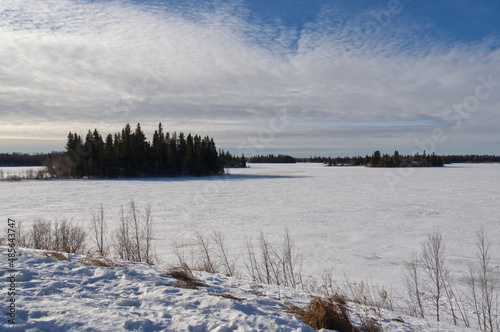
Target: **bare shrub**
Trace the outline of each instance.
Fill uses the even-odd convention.
[[[63,220],[59,223],[58,221],[54,222],[52,250],[57,250],[68,253],[78,253],[84,248],[86,236],[86,232],[84,230],[81,226],[73,225],[66,220]]]
[[[108,251],[107,238],[106,240],[107,230],[107,224],[105,220],[105,214],[104,209],[102,203],[97,211],[96,209],[91,210],[92,217],[91,222],[92,231],[93,239],[99,251],[102,255],[106,255]]]
[[[24,229],[22,221],[19,221],[16,225],[15,232],[16,230],[16,237],[17,243],[15,244],[19,247],[30,247],[30,239],[29,232],[27,235]]]
[[[322,299],[318,297],[313,297],[313,298],[304,309],[288,303],[282,308],[288,312],[295,315],[306,324],[316,330],[325,329],[336,330],[340,332],[344,332],[361,331],[353,326],[351,322],[345,306],[334,301],[332,298]]]
[[[295,288],[301,279],[302,262],[299,255],[297,254],[295,244],[293,240],[290,235],[289,229],[285,227],[285,234],[283,240],[281,257],[280,255],[279,258],[281,265],[283,280],[283,286],[290,286]]]
[[[262,231],[259,234],[257,252],[254,248],[251,237],[245,235],[245,256],[244,254],[245,265],[253,281],[269,284],[282,285],[289,287],[296,287],[302,280],[301,270],[302,266],[300,258],[296,251],[294,243],[290,236],[288,229],[285,229],[285,233],[281,247],[277,247],[268,240]]]
[[[150,265],[154,265],[156,258],[155,251],[152,242],[155,233],[150,205],[144,209],[144,213],[141,213],[136,206],[134,201],[130,201],[128,212],[126,214],[122,206],[118,227],[115,232],[113,244],[116,253],[120,258],[136,262],[144,262]]]
[[[116,253],[121,259],[125,259],[130,260],[133,258],[133,248],[129,228],[129,222],[122,205],[118,226],[115,232],[115,236],[113,238],[113,245]]]
[[[174,238],[172,246],[174,253],[176,256],[178,260],[179,266],[194,266],[195,257],[195,253],[192,245],[187,243],[185,243],[179,244]],[[188,259],[190,259],[190,264],[188,264]],[[189,250],[186,249],[189,248]]]
[[[77,253],[82,251],[85,246],[86,233],[81,226],[74,225],[64,219],[61,222],[57,221],[53,223],[39,219],[35,221],[29,234],[29,239],[25,239],[21,236],[22,241],[27,245],[36,249],[55,250],[70,253]]]
[[[408,296],[408,302],[410,310],[410,315],[419,317],[424,318],[425,313],[421,296],[421,286],[422,288],[420,270],[419,266],[420,262],[419,257],[415,253],[405,267],[404,282],[407,290]]]
[[[57,178],[67,178],[72,176],[72,170],[74,167],[74,163],[71,157],[67,155],[61,155],[63,156],[52,157],[48,157],[43,164],[47,168],[47,172],[50,177]]]
[[[32,227],[30,234],[30,240],[31,245],[34,249],[38,249],[53,250],[53,242],[51,228],[51,221],[45,221],[40,219],[35,221]]]
[[[212,256],[212,251],[209,239],[202,234],[198,232],[196,235],[197,242],[199,249],[199,259],[197,264],[196,269],[200,271],[204,271],[210,273],[218,273],[218,268],[216,262]]]
[[[269,284],[273,284],[280,285],[280,277],[278,274],[277,267],[278,263],[273,254],[273,248],[268,240],[261,230],[259,238],[260,261],[259,267],[261,271],[261,275],[263,276],[264,280],[260,281]]]
[[[251,277],[252,281],[257,282],[263,282],[260,272],[259,265],[257,260],[256,255],[252,242],[252,238],[245,233],[245,249],[244,260],[246,268]]]
[[[220,263],[224,270],[224,274],[227,276],[234,276],[236,272],[236,259],[230,259],[225,245],[224,236],[221,232],[215,231],[213,233],[213,241],[217,249],[217,256]]]

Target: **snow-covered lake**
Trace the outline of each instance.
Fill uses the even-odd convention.
[[[251,164],[249,169],[229,169],[231,175],[218,177],[126,180],[75,180],[0,182],[2,215],[23,222],[27,227],[36,219],[59,220],[66,218],[78,223],[88,223],[91,218],[90,210],[103,204],[109,223],[116,224],[121,206],[134,199],[139,208],[151,204],[157,231],[157,251],[164,262],[175,262],[171,243],[193,243],[196,231],[205,233],[217,230],[224,233],[232,255],[242,256],[245,234],[257,236],[260,230],[278,244],[287,226],[303,257],[304,273],[317,276],[330,269],[339,280],[344,280],[344,272],[351,280],[364,280],[379,286],[402,288],[404,263],[414,251],[420,250],[421,244],[429,233],[438,230],[443,234],[451,267],[456,273],[465,272],[468,262],[475,257],[474,248],[475,232],[483,228],[492,242],[493,263],[500,274],[500,164],[454,164],[443,168],[379,169],[359,167],[344,167],[330,168],[317,164]],[[244,272],[243,258],[238,262]]]

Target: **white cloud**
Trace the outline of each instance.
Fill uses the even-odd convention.
[[[362,147],[377,144],[411,146],[413,138],[429,136],[435,125],[420,125],[423,120],[450,127],[442,121],[445,110],[474,93],[480,75],[500,81],[500,52],[491,39],[467,45],[443,43],[428,33],[428,27],[404,21],[403,15],[395,15],[388,24],[366,36],[367,27],[374,22],[369,13],[345,17],[328,8],[303,30],[299,32],[279,26],[248,20],[248,13],[240,6],[216,6],[212,8],[160,7],[131,4],[126,2],[48,1],[3,0],[0,7],[0,114],[3,119],[0,129],[3,137],[65,138],[69,130],[82,132],[97,126],[102,132],[117,131],[126,123],[142,122],[150,130],[161,120],[169,130],[201,132],[214,136],[219,145],[231,146],[266,128],[257,126],[239,126],[234,124],[249,122],[268,123],[276,110],[286,107],[290,121],[294,124],[278,135],[270,146],[283,149],[297,146],[327,148],[342,142],[350,147],[354,141]],[[500,92],[500,86],[489,99],[481,102],[480,110],[463,121],[469,123],[452,132],[448,144],[463,144],[461,137],[470,142],[471,133],[478,128],[498,140]],[[306,121],[344,121],[344,125],[318,128],[308,125]],[[382,122],[409,121],[407,126],[387,127],[370,125],[370,121]],[[365,125],[353,126],[354,121]]]

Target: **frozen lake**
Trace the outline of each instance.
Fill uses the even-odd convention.
[[[115,224],[121,207],[133,199],[140,208],[151,203],[157,234],[157,251],[164,262],[175,262],[171,247],[174,239],[181,243],[193,243],[195,232],[223,231],[232,255],[242,255],[245,234],[256,236],[260,230],[278,244],[287,226],[303,256],[304,273],[317,276],[331,268],[340,281],[345,273],[353,280],[367,280],[381,286],[402,288],[402,266],[413,252],[419,250],[427,235],[435,230],[442,232],[446,244],[449,261],[457,276],[474,256],[474,234],[483,227],[492,242],[493,263],[500,274],[500,164],[454,164],[443,168],[379,169],[359,167],[344,167],[330,168],[317,164],[252,164],[246,169],[231,169],[229,176],[212,177],[135,180],[76,180],[0,182],[0,187],[3,216],[22,221],[26,227],[37,218],[52,220],[67,218],[77,223],[88,223],[91,217],[90,210],[103,203],[109,223]],[[239,264],[243,272],[243,260],[239,259]]]

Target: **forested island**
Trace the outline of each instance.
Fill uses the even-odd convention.
[[[357,166],[378,167],[441,167],[445,164],[443,156],[439,156],[434,153],[428,154],[424,151],[422,155],[418,153],[414,155],[400,155],[397,149],[392,155],[386,154],[381,154],[379,150],[378,150],[373,153],[371,157],[365,156],[364,158],[360,156],[351,158],[343,158],[342,160],[329,158],[323,162],[328,166]]]
[[[444,156],[439,156],[434,153],[428,154],[424,151],[421,156],[418,152],[414,155],[400,155],[397,150],[391,155],[384,153],[383,155],[378,149],[370,156],[366,155],[365,157],[357,156],[358,157],[330,158],[326,159],[322,162],[327,166],[355,166],[378,167],[441,167],[445,165]]]
[[[322,163],[328,166],[356,166],[379,167],[441,167],[446,164],[457,163],[500,163],[500,156],[490,155],[436,155],[435,153],[427,154],[425,151],[421,154],[417,153],[413,155],[401,155],[397,150],[391,155],[385,153],[383,154],[378,150],[371,155],[350,157],[322,157],[296,158],[296,162],[307,162]]]
[[[134,131],[128,123],[119,133],[108,134],[104,139],[96,128],[93,132],[89,131],[84,139],[76,133],[68,133],[65,154],[55,156],[49,155],[44,163],[52,177],[65,178],[79,178],[88,177],[105,178],[128,177],[156,177],[190,175],[194,176],[215,175],[224,174],[224,166],[228,164],[245,166],[244,156],[236,157],[226,152],[217,150],[214,140],[208,136],[202,137],[198,135],[164,132],[162,124],[159,124],[153,135],[152,142],[148,141],[139,123],[138,123]]]

